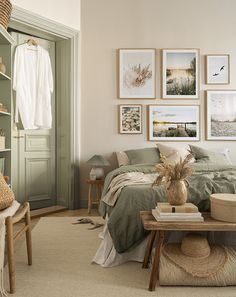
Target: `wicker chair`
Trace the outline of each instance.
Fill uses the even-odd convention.
[[[16,289],[15,282],[15,267],[14,246],[15,242],[25,233],[26,237],[26,241],[28,261],[28,265],[32,265],[32,245],[31,234],[30,211],[30,207],[28,202],[25,202],[18,210],[13,216],[7,217],[5,222],[6,226],[6,244],[7,242],[6,249],[8,258],[9,278],[10,289],[10,293],[15,293]],[[20,222],[25,225],[21,228],[14,234],[14,225]],[[5,180],[8,181],[10,177],[4,176]]]
[[[10,19],[12,9],[12,5],[10,1],[11,0],[0,0],[0,25],[1,25],[6,29],[7,29]]]

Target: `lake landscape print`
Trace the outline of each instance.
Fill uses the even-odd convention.
[[[180,97],[187,98],[196,98],[198,94],[197,93],[197,81],[198,71],[197,67],[198,63],[197,50],[190,51],[192,50],[187,51],[187,50],[183,51],[171,50],[165,50],[163,54],[164,54],[163,61],[163,75],[164,79],[163,83],[164,87],[163,92],[164,97],[171,98],[176,98]]]
[[[199,106],[150,106],[149,110],[150,140],[199,140]]]
[[[208,138],[211,139],[236,140],[236,91],[208,91],[208,97],[207,95],[208,103]]]

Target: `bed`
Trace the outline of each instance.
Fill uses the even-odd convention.
[[[103,240],[93,260],[97,263],[103,266],[114,266],[130,260],[143,261],[144,250],[148,233],[142,226],[139,214],[141,210],[150,210],[154,208],[158,202],[166,201],[166,192],[164,186],[152,186],[152,183],[147,180],[143,183],[136,182],[135,176],[143,175],[155,178],[155,163],[150,164],[142,164],[126,165],[112,171],[106,176],[102,199],[99,210],[101,215],[108,219],[103,232],[100,236]],[[191,165],[194,172],[187,180],[188,185],[188,201],[197,205],[200,211],[210,211],[210,202],[209,198],[212,193],[236,193],[236,167],[226,162],[216,163],[218,162],[196,162]],[[112,189],[111,185],[115,179],[122,180],[122,177],[127,177],[130,173],[134,174],[134,179],[127,183],[120,190],[114,202],[113,195],[107,195]]]

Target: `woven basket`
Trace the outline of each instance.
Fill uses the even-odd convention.
[[[6,29],[7,29],[10,19],[12,9],[12,5],[10,1],[11,0],[0,0],[0,24]]]

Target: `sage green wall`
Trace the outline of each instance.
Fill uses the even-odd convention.
[[[205,141],[204,98],[204,89],[236,89],[236,0],[230,0],[132,0],[81,0],[81,42],[82,46],[81,121],[81,165],[80,170],[81,200],[87,199],[87,189],[85,181],[90,169],[84,162],[94,154],[102,154],[112,162],[112,167],[116,166],[115,159],[112,153],[119,150],[151,146],[155,144],[147,141],[146,110],[144,114],[144,133],[140,135],[119,135],[117,124],[117,105],[123,103],[162,104],[167,103],[159,100],[123,100],[117,99],[116,79],[117,68],[116,61],[116,48],[141,48],[150,47],[159,49],[164,48],[200,48],[201,54],[201,85],[200,100],[168,101],[168,104],[184,103],[191,104],[201,104],[201,142],[196,144],[211,148],[216,147],[230,147],[233,160],[236,164],[236,142],[213,142]],[[204,84],[204,55],[211,53],[229,53],[231,57],[231,84],[227,86],[217,86],[211,87]],[[157,75],[156,79],[157,91],[157,98],[160,98],[160,51],[157,50]],[[181,146],[185,143],[179,143],[175,145]]]

